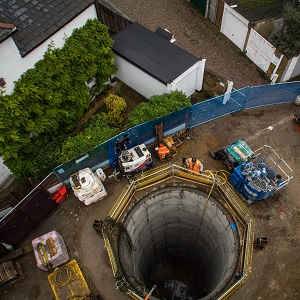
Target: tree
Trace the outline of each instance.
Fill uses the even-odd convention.
[[[37,154],[29,160],[30,164],[29,166],[31,173],[32,177],[41,180],[51,173],[54,167],[60,165],[61,161],[61,152],[62,146],[68,137],[68,136],[63,134],[53,139],[48,139],[50,140],[40,138],[36,140],[34,148],[40,148]],[[23,177],[29,176],[28,174],[24,174]],[[28,162],[28,155],[26,160]]]
[[[11,95],[0,94],[0,154],[7,165],[16,177],[25,177],[30,175],[31,171],[32,161],[38,154],[41,146],[39,140],[50,142],[62,133],[67,133],[73,130],[78,120],[90,105],[91,95],[95,90],[88,87],[85,82],[94,76],[96,83],[96,91],[102,89],[103,85],[116,70],[112,48],[113,41],[109,35],[108,28],[97,20],[89,20],[82,28],[75,29],[70,37],[66,38],[63,48],[55,49],[53,44],[48,47],[43,59],[37,62],[34,68],[27,71],[15,82],[15,89]]]
[[[133,111],[129,113],[128,120],[128,126],[134,126],[150,120],[155,120],[158,118],[166,116],[172,112],[177,111],[186,106],[191,106],[190,98],[180,91],[172,91],[174,92],[167,93],[160,95],[155,95],[150,97],[148,102],[144,102],[138,105]]]
[[[283,16],[284,22],[284,26],[282,31],[272,39],[273,44],[279,49],[283,51],[287,56],[292,57],[300,55],[300,36],[299,32],[300,24],[300,5],[295,3],[284,3],[284,11]]]

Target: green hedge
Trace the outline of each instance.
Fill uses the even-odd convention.
[[[128,126],[132,127],[141,123],[152,120],[156,120],[157,118],[164,117],[175,111],[177,111],[186,106],[191,106],[191,102],[190,98],[180,91],[172,91],[174,92],[167,93],[160,95],[151,96],[148,102],[144,102],[138,105],[133,111],[129,113],[128,120]]]

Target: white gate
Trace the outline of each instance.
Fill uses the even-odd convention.
[[[266,73],[269,68],[269,67],[272,62],[276,64],[275,54],[276,48],[260,35],[254,30],[252,28],[251,30],[246,48],[246,55],[261,69]]]
[[[230,5],[225,4],[224,9],[221,28],[221,32],[226,36],[235,44],[242,50],[244,49],[244,45],[248,30],[248,25],[249,21],[242,16],[229,6]]]

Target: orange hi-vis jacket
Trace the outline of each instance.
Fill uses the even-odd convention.
[[[203,169],[203,165],[200,161],[200,160],[197,159],[196,162],[192,162],[192,158],[188,158],[186,161],[187,165],[188,168],[193,171],[197,173],[202,173]]]

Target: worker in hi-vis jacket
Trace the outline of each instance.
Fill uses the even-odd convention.
[[[203,169],[203,165],[200,160],[196,159],[196,157],[191,157],[193,158],[186,158],[186,165],[188,169],[197,173],[202,173]]]

